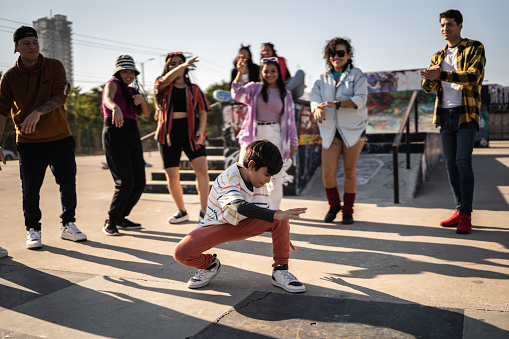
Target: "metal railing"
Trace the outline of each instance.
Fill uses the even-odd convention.
[[[403,134],[403,130],[406,129],[405,136],[406,134],[406,169],[410,169],[410,158],[411,144],[410,129],[409,118],[411,109],[414,108],[415,116],[415,132],[418,133],[418,112],[417,95],[417,91],[414,91],[412,95],[406,110],[404,114],[402,122],[398,132],[392,145],[393,161],[393,177],[394,185],[393,183],[394,193],[394,203],[399,203],[399,172],[398,151],[401,141]]]

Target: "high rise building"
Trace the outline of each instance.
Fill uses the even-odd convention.
[[[72,22],[68,21],[66,16],[58,14],[50,18],[46,17],[33,21],[33,27],[37,30],[40,48],[40,52],[46,57],[54,58],[60,60],[64,66],[69,80],[73,85],[73,64],[72,55],[71,32],[71,26]]]

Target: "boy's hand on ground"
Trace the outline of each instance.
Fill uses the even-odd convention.
[[[300,218],[300,214],[305,213],[307,209],[308,208],[293,208],[295,209],[291,209],[283,211],[277,211],[274,215],[273,219],[276,220],[280,220],[293,219]]]

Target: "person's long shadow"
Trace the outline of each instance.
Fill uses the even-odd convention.
[[[468,236],[455,234],[455,228],[446,228],[438,226],[434,227],[419,226],[413,225],[392,224],[388,223],[378,222],[361,221],[357,220],[354,224],[344,225],[339,222],[329,223],[325,223],[320,220],[301,218],[299,219],[291,220],[291,224],[316,228],[321,228],[329,230],[348,231],[355,231],[371,233],[381,233],[396,234],[403,237],[424,236],[434,238],[457,239],[472,241],[492,242],[502,245],[509,249],[509,229],[502,227],[475,225],[473,233],[466,235]],[[483,229],[490,232],[482,232]]]
[[[24,337],[56,331],[51,325],[42,325],[40,321],[57,326],[61,326],[93,335],[116,338],[168,338],[168,333],[174,333],[176,337],[184,337],[197,332],[210,323],[198,318],[173,310],[170,305],[159,305],[157,297],[146,301],[147,294],[139,295],[131,289],[128,293],[119,292],[119,285],[122,290],[129,288],[139,289],[140,285],[122,279],[69,272],[52,272],[32,268],[10,259],[7,264],[3,261],[0,265],[1,278],[6,282],[0,284],[0,305],[2,309],[0,319],[0,332],[3,337]],[[180,291],[168,288],[162,289],[144,286],[144,290],[169,294],[180,297],[202,300],[227,305],[231,304],[231,296],[225,293],[215,295],[206,292]],[[103,287],[102,291],[84,287],[83,285],[97,286],[98,282]],[[188,328],[175,326],[181,322],[192,325]],[[94,283],[94,279],[103,279]],[[60,334],[63,330],[57,330]]]
[[[493,279],[508,279],[509,275],[485,269],[480,269],[475,266],[459,266],[452,262],[469,262],[497,269],[509,267],[503,263],[507,258],[507,252],[456,244],[431,242],[390,240],[377,238],[376,233],[386,231],[408,236],[434,234],[430,227],[383,224],[362,222],[347,227],[375,233],[372,238],[338,234],[336,235],[328,233],[300,234],[293,231],[290,238],[299,249],[291,254],[291,258],[308,261],[326,262],[336,264],[359,267],[360,270],[351,272],[352,276],[363,278],[369,278],[389,274],[419,274],[425,272],[430,272],[442,275],[457,277],[479,277]],[[270,257],[272,250],[272,245],[269,232],[261,235],[266,241],[255,237],[241,243],[233,242],[216,246],[219,248],[231,251],[253,254],[261,256]],[[446,261],[446,263],[436,263],[409,259],[402,255],[413,255],[426,256]],[[446,238],[460,237],[454,233],[445,229],[437,229]],[[301,226],[317,226],[301,222]],[[337,255],[337,249],[341,249],[341,255]],[[498,239],[506,245],[508,241]],[[317,249],[316,244],[324,248]],[[490,237],[497,237],[495,233]]]
[[[352,225],[346,225],[324,226],[328,229],[335,229],[339,232],[346,231],[364,232],[365,237],[361,236],[318,234],[318,231],[309,236],[300,236],[292,231],[292,239],[306,241],[311,243],[357,249],[366,249],[385,252],[425,255],[444,260],[451,260],[470,261],[474,263],[504,267],[508,267],[507,265],[491,262],[492,259],[507,259],[507,252],[493,250],[472,246],[455,244],[459,238],[464,244],[465,240],[472,241],[493,242],[509,248],[509,232],[505,231],[476,232],[469,234],[467,239],[464,235],[457,235],[454,229],[436,228],[411,225],[404,225],[364,222],[357,222]],[[378,233],[392,234],[404,237],[429,237],[430,241],[417,241],[380,239]],[[445,244],[435,242],[435,238],[450,239],[455,241],[449,241]],[[298,225],[316,228],[318,226],[297,221]]]
[[[93,255],[86,251],[77,251],[46,245],[42,249],[54,254],[73,258],[102,265],[106,267],[112,267],[126,271],[134,272],[152,276],[158,278],[166,278],[171,277],[172,280],[179,279],[183,281],[186,277],[172,274],[169,274],[172,266],[180,265],[174,261],[169,252],[163,254],[128,248],[121,246],[116,246],[89,240],[82,244],[94,248],[107,249],[131,255],[138,258],[143,259],[143,261],[128,260],[111,257],[105,257]]]
[[[428,318],[433,329],[437,328],[430,319],[446,324],[457,330],[460,326],[454,314],[438,309],[415,304],[405,307],[399,305],[400,299],[378,292],[358,287],[359,291],[367,294],[369,298],[390,300],[396,303],[372,301],[351,301],[343,302],[343,299],[331,298],[282,295],[271,291],[278,290],[270,282],[270,274],[261,274],[233,267],[225,266],[222,274],[215,279],[210,285],[200,291],[176,290],[168,287],[163,283],[145,283],[141,280],[63,272],[59,272],[60,277],[41,270],[34,269],[12,261],[10,265],[0,265],[3,279],[11,282],[13,286],[1,285],[0,290],[0,306],[11,309],[10,313],[3,313],[0,322],[0,331],[13,334],[34,333],[36,324],[23,326],[27,321],[20,314],[51,323],[92,334],[110,337],[166,337],[168,333],[197,333],[200,329],[210,327],[207,322],[174,310],[171,306],[158,304],[160,297],[149,297],[154,293],[227,305],[234,304],[250,292],[263,289],[265,285],[269,292],[262,293],[284,298],[271,300],[261,315],[259,310],[244,315],[257,319],[272,321],[292,315],[290,319],[313,320],[323,322],[330,322],[331,326],[342,326],[346,323],[365,323],[371,326],[386,326],[395,330],[411,334],[420,333],[412,327]],[[379,316],[388,312],[407,314],[407,322],[415,325],[392,324],[389,320]],[[306,283],[307,288],[321,295],[338,295],[338,291]],[[341,305],[340,316],[324,319],[320,318],[324,310],[338,311],[337,305]],[[236,327],[235,334],[244,337],[253,337],[252,329]],[[377,321],[359,317],[363,313],[379,315]],[[178,325],[184,322],[193,324],[192,329],[183,329]],[[222,327],[221,337],[228,337],[230,328]],[[324,279],[336,282],[342,282],[333,275]],[[356,296],[341,291],[341,297]],[[48,310],[48,302],[54,302],[59,301]],[[186,272],[192,270],[183,266],[181,270]],[[218,296],[207,291],[222,292]],[[236,298],[228,292],[235,290]],[[248,297],[243,304],[251,304]],[[101,286],[93,289],[84,286]],[[256,335],[264,338],[263,332]],[[54,293],[54,297],[43,298]],[[352,309],[357,310],[353,318]],[[427,312],[418,311],[424,308]],[[239,291],[239,283],[243,286]],[[269,315],[276,313],[278,317]],[[150,294],[141,292],[147,290]],[[432,311],[434,316],[430,317]]]

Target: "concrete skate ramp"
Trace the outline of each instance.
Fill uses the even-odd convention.
[[[358,162],[357,171],[357,187],[356,202],[373,203],[380,205],[394,205],[393,154],[361,154]],[[423,158],[422,154],[411,154],[411,168],[406,170],[406,154],[400,154],[398,158],[399,166],[399,179],[398,183],[399,187],[400,202],[407,202],[414,198],[423,180]],[[318,167],[313,176],[301,193],[301,196],[305,196],[309,199],[326,200],[324,187],[322,179],[322,168]],[[344,179],[342,161],[340,158],[336,175],[339,190],[342,197]]]

